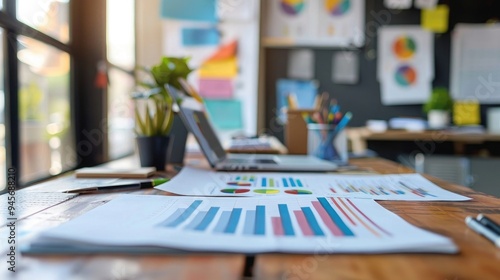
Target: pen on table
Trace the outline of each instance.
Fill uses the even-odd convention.
[[[143,181],[134,183],[124,184],[110,185],[93,187],[76,189],[70,190],[66,193],[93,193],[103,191],[108,191],[131,190],[137,190],[142,189],[151,188],[164,183],[170,180],[169,178],[157,178],[147,181]]]
[[[490,229],[485,226],[474,218],[469,216],[465,219],[467,226],[477,233],[483,236],[489,240],[493,243],[498,247],[500,247],[500,236],[496,234]]]
[[[494,221],[482,214],[479,214],[476,219],[477,219],[479,223],[483,224],[485,226],[490,229],[498,235],[500,236],[500,225],[498,224]]]

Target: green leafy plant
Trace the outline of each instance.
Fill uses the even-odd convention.
[[[440,110],[451,111],[453,106],[453,101],[449,94],[448,89],[444,88],[437,88],[433,89],[432,93],[429,99],[425,105],[424,104],[423,110],[426,114],[430,112],[428,111],[435,110]]]
[[[144,67],[138,68],[147,75],[137,83],[141,90],[134,94],[135,108],[136,133],[141,136],[151,136],[168,135],[173,125],[174,113],[172,109],[173,104],[173,100],[165,87],[166,83],[178,89],[182,89],[179,78],[185,79],[193,70],[189,68],[188,64],[189,58],[166,57],[162,57],[160,62],[150,68]]]

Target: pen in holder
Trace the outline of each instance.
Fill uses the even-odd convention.
[[[342,164],[346,164],[348,160],[347,147],[347,140],[345,132],[339,125],[310,123],[308,126],[308,154],[326,160]]]

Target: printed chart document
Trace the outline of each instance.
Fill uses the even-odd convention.
[[[377,200],[440,201],[461,201],[470,200],[470,198],[444,190],[418,174],[365,175],[312,174],[308,173],[254,173],[218,172],[188,167],[184,167],[181,172],[170,181],[155,188],[181,195],[206,196],[294,196],[298,195],[347,197],[354,198],[371,198]]]
[[[92,210],[58,227],[46,231],[30,245],[39,249],[47,244],[86,249],[92,246],[105,248],[118,247],[122,250],[129,248],[130,252],[141,250],[141,246],[197,251],[251,253],[270,252],[325,253],[377,253],[412,252],[457,253],[457,248],[450,239],[415,227],[370,199],[358,199],[323,197],[294,197],[277,200],[253,198],[242,199],[131,195],[122,195],[106,204]]]

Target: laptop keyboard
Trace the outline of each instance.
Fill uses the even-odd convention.
[[[240,159],[230,158],[232,159],[227,159],[226,158],[225,163],[230,164],[244,164],[242,163],[251,164],[277,164],[277,162],[275,160],[271,159]]]

